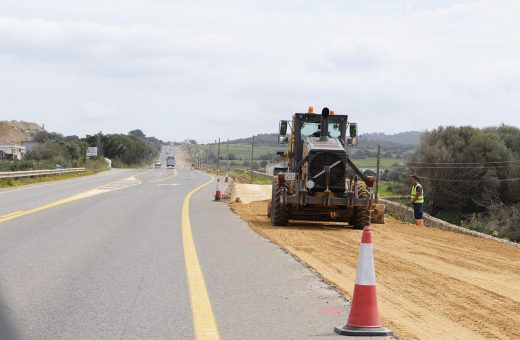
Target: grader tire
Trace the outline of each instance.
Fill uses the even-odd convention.
[[[370,213],[368,207],[354,207],[353,225],[354,229],[362,229],[366,226],[370,225]],[[358,197],[362,199],[369,199],[369,193],[365,183],[361,181],[358,184]]]
[[[271,219],[272,225],[277,226],[287,226],[289,221],[289,217],[287,207],[280,202],[280,198],[282,194],[282,190],[278,187],[278,183],[274,182],[272,186],[272,190],[271,215]]]

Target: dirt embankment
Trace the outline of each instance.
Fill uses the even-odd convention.
[[[383,323],[405,339],[517,339],[520,334],[520,248],[492,241],[431,228],[420,228],[388,218],[386,225],[372,225],[379,305]],[[293,222],[287,227],[272,227],[266,215],[266,201],[247,204],[237,203],[230,204],[237,214],[249,222],[252,229],[286,249],[321,274],[328,282],[337,287],[350,299],[353,291],[361,232],[336,223]]]
[[[28,122],[20,121],[11,120],[13,121],[0,121],[0,140],[18,143],[22,141],[31,141],[36,133],[44,129],[37,124]]]
[[[180,145],[182,146],[178,146],[175,148],[176,166],[181,169],[190,169],[191,167],[191,161],[185,145]]]

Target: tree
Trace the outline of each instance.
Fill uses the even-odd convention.
[[[69,156],[70,156],[71,160],[78,160],[82,157],[81,152],[81,146],[77,143],[73,142],[69,142],[65,145],[65,149],[66,149]]]
[[[35,135],[35,140],[42,144],[27,153],[24,158],[26,162],[35,161],[39,162],[47,167],[53,167],[55,163],[59,163],[65,166],[84,166],[87,147],[92,146],[98,147],[98,155],[101,157],[107,157],[117,162],[115,163],[128,166],[135,165],[140,165],[151,163],[160,151],[163,142],[154,137],[139,138],[131,134],[127,135],[119,134],[104,135],[101,131],[94,135],[87,135],[83,140],[76,136],[69,136],[65,137],[60,134],[43,131]],[[140,135],[141,130],[133,130],[134,134]]]
[[[39,143],[43,143],[50,140],[54,140],[61,141],[65,139],[63,135],[58,133],[44,131],[39,131],[34,135],[33,140],[35,142]]]
[[[502,179],[509,178],[513,169],[505,163],[514,159],[512,150],[509,149],[497,129],[481,129],[466,126],[462,127],[441,127],[423,135],[421,144],[417,152],[412,156],[410,166],[415,174],[422,178],[422,182],[427,192],[426,199],[429,210],[435,214],[440,211],[453,210],[467,213],[482,210],[482,207],[475,204],[475,199],[481,198],[482,192],[489,191],[496,192],[502,197],[508,193],[508,183],[496,181]],[[520,132],[516,128],[516,132],[520,137]]]
[[[143,139],[147,136],[139,129],[134,129],[136,130],[131,130],[131,131],[127,133],[130,135],[139,138]]]
[[[103,135],[101,132],[93,136],[88,135],[85,139],[86,143],[91,146],[98,146],[98,154],[116,161],[128,166],[149,163],[155,158],[160,151],[162,142],[153,142],[149,140],[157,140],[153,137],[148,137],[144,139],[135,136],[131,134],[126,135],[120,134]]]

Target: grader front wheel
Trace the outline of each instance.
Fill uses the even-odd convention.
[[[278,187],[278,183],[274,182],[272,186],[272,191],[271,214],[270,214],[272,225],[277,226],[287,226],[289,221],[289,216],[288,212],[287,207],[283,205],[281,201],[282,189]]]

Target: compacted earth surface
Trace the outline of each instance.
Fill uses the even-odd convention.
[[[494,241],[426,227],[418,227],[386,217],[386,224],[372,225],[379,308],[383,324],[405,339],[509,339],[518,338],[520,331],[520,248]],[[291,221],[288,227],[273,227],[267,215],[267,201],[256,201],[248,204],[232,202],[230,207],[247,222],[254,231],[291,253],[320,274],[326,282],[336,287],[350,300],[353,292],[361,233],[341,223]]]

